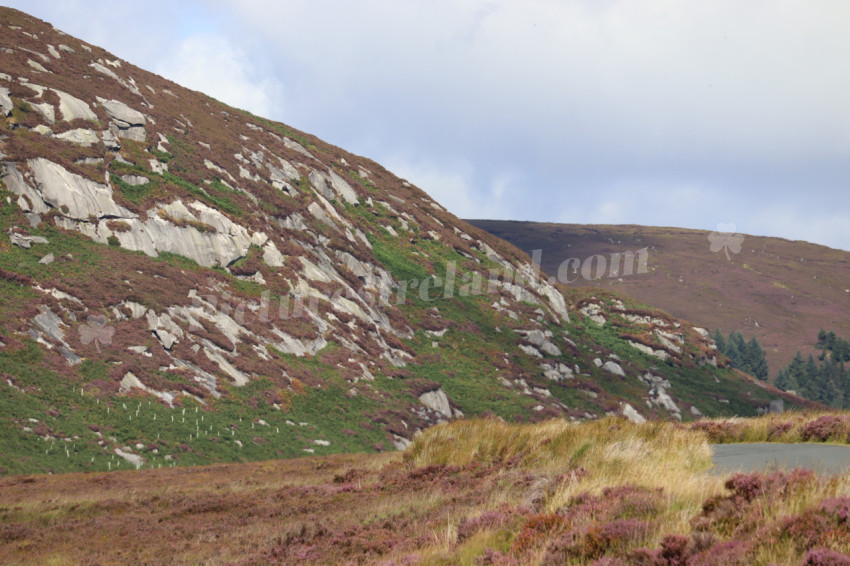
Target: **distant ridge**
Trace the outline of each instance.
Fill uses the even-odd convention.
[[[650,271],[645,274],[619,278],[606,275],[598,279],[576,278],[569,285],[588,285],[624,293],[710,329],[720,329],[725,333],[740,329],[747,337],[756,336],[766,350],[772,378],[780,367],[786,366],[798,349],[807,354],[812,352],[818,329],[834,330],[838,335],[850,337],[850,252],[805,242],[758,236],[717,234],[714,238],[719,251],[712,251],[711,231],[629,225],[587,225],[485,220],[466,220],[472,224],[510,242],[529,254],[542,249],[542,270],[556,276],[559,265],[570,258],[586,259],[599,254],[610,259],[613,253],[648,248]],[[738,239],[740,247],[733,250]]]

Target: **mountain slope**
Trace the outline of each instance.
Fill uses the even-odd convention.
[[[490,413],[520,421],[562,416],[578,420],[619,412],[637,420],[647,417],[691,419],[699,415],[752,414],[780,394],[722,367],[703,331],[633,301],[602,293],[569,292],[541,278],[523,252],[455,218],[423,192],[372,162],[289,127],[251,115],[135,67],[20,12],[0,8],[2,63],[0,70],[0,135],[2,252],[0,256],[0,415],[0,467],[9,472],[175,465],[405,447],[424,427],[461,416]]]
[[[773,376],[778,369],[787,365],[796,351],[812,352],[819,329],[834,330],[840,335],[850,335],[850,253],[804,242],[746,235],[716,234],[717,247],[712,248],[711,233],[705,231],[625,225],[576,225],[486,220],[470,220],[472,224],[510,242],[526,252],[541,250],[541,267],[546,273],[557,275],[559,265],[570,258],[586,259],[600,254],[610,260],[611,254],[647,248],[648,254],[648,272],[625,277],[612,277],[609,270],[599,279],[571,276],[574,285],[588,285],[624,293],[713,330],[719,328],[726,334],[738,329],[748,337],[755,335],[765,349]]]

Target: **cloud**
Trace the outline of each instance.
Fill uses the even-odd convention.
[[[850,247],[840,222],[850,225],[850,105],[850,76],[845,67],[850,45],[850,3],[831,0],[776,0],[772,2],[633,0],[530,0],[523,2],[464,0],[361,1],[211,0],[204,2],[100,2],[27,0],[16,4],[122,56],[223,100],[315,134],[332,143],[395,168],[460,215],[577,222],[620,221],[711,229],[719,222],[735,222],[741,230],[770,223],[765,211],[780,206],[795,211],[794,220],[772,225],[809,239]],[[823,213],[810,205],[812,198],[832,202],[827,213],[836,223],[818,222]]]
[[[194,35],[181,41],[172,55],[158,64],[154,71],[182,85],[205,93],[233,107],[248,110],[257,115],[264,116],[282,113],[282,85],[274,78],[260,69],[261,64],[256,57],[233,45],[224,37],[216,35]]]
[[[455,215],[462,218],[505,218],[509,211],[505,208],[503,199],[510,183],[510,174],[504,173],[491,177],[485,186],[489,187],[482,197],[480,189],[474,191],[473,187],[480,186],[476,181],[476,173],[470,164],[461,162],[437,164],[414,159],[407,156],[397,155],[389,158],[385,165],[393,173],[417,186]]]
[[[779,237],[791,240],[802,240],[821,244],[837,249],[850,250],[850,224],[844,211],[840,210],[833,210],[828,206],[819,205],[811,209],[799,209],[783,204],[767,205],[750,219],[746,231],[751,234]]]

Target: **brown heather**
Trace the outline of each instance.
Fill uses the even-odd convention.
[[[115,564],[133,562],[228,564],[308,563],[409,564],[617,564],[676,565],[721,564],[845,564],[850,547],[850,481],[845,477],[823,477],[804,471],[739,474],[723,477],[709,473],[711,427],[660,423],[636,425],[622,419],[608,419],[576,425],[558,419],[531,425],[511,425],[497,419],[455,421],[426,430],[404,454],[352,455],[177,469],[7,478],[0,481],[0,562],[20,564]],[[783,415],[735,422],[739,434],[747,430],[757,438],[780,423]],[[807,413],[783,416],[798,429],[834,415]],[[283,391],[273,402],[287,403],[290,393]],[[706,421],[727,428],[730,421]]]

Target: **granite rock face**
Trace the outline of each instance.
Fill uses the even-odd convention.
[[[126,104],[120,101],[114,100],[105,100],[98,97],[98,102],[102,105],[116,127],[118,136],[119,137],[142,142],[146,140],[146,133],[145,129],[146,119],[144,115],[140,112],[131,108]]]
[[[8,88],[4,87],[0,87],[0,109],[6,116],[11,115],[12,110],[14,106],[13,102],[9,96],[10,92]]]

